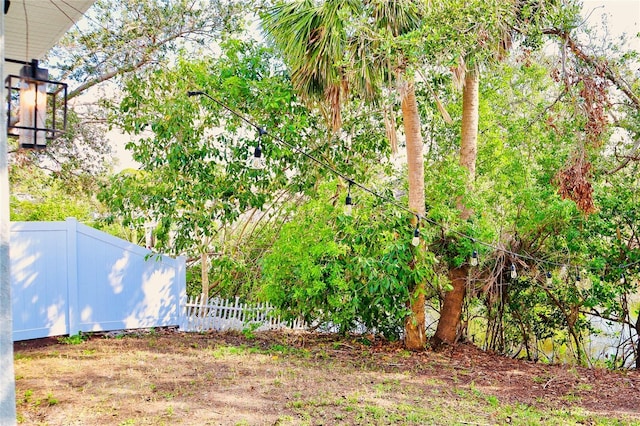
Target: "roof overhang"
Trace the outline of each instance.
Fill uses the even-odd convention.
[[[4,16],[5,58],[22,61],[29,62],[33,59],[41,60],[46,54],[60,39],[82,16],[96,0],[4,0],[5,3],[9,3],[8,11]],[[4,78],[9,74],[18,74],[21,65],[4,61]]]

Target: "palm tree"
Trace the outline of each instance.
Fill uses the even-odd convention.
[[[512,45],[512,37],[517,33],[541,25],[539,21],[546,13],[545,8],[534,8],[534,15],[522,14],[528,2],[505,2],[501,0],[451,0],[438,3],[440,17],[453,16],[458,17],[458,23],[453,25],[454,33],[474,35],[470,39],[472,43],[461,49],[465,54],[465,59],[457,66],[463,93],[461,141],[459,156],[459,164],[467,170],[467,187],[471,191],[475,178],[476,170],[479,110],[479,78],[481,65],[487,66],[493,62],[503,60],[507,55]],[[432,347],[437,347],[444,343],[453,344],[459,338],[461,315],[466,293],[466,284],[469,271],[468,264],[449,269],[449,277],[453,289],[445,294],[436,333],[431,340]],[[473,20],[473,16],[484,13],[490,9],[492,21],[483,27]],[[459,200],[458,205],[461,219],[466,220],[473,216],[473,211]],[[545,4],[549,7],[556,1],[551,1]]]
[[[375,30],[380,29],[393,38],[419,27],[425,2],[418,0],[383,0],[367,1],[345,0],[326,0],[320,3],[310,0],[297,0],[272,7],[261,19],[267,36],[282,52],[292,71],[292,82],[297,92],[309,103],[319,103],[330,110],[330,127],[335,131],[341,127],[340,110],[342,102],[346,100],[351,85],[355,88],[357,94],[372,100],[380,95],[380,87],[383,82],[394,81],[400,86],[401,106],[405,130],[408,167],[409,199],[409,209],[420,216],[425,214],[423,143],[414,83],[401,71],[406,65],[402,54],[384,56],[378,48],[381,41]],[[413,314],[405,320],[405,346],[413,351],[423,349],[426,343],[424,309],[424,283],[409,283],[412,294],[410,304]]]
[[[468,70],[464,69],[465,65],[461,64],[464,73],[462,115],[461,141],[459,155],[459,164],[467,170],[467,186],[471,188],[475,179],[477,152],[479,108],[479,72],[475,66]],[[448,275],[453,289],[446,293],[440,313],[440,317],[435,334],[431,340],[431,344],[435,349],[444,343],[454,344],[459,336],[459,327],[464,299],[466,295],[467,277],[469,272],[467,263],[457,267],[451,268]],[[458,205],[461,218],[465,220],[470,218],[473,212],[459,200]]]

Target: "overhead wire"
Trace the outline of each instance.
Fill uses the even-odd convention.
[[[401,204],[395,199],[384,195],[354,180],[344,173],[338,170],[326,161],[321,160],[278,136],[269,132],[241,113],[237,111],[218,99],[203,91],[188,91],[188,97],[201,95],[211,100],[250,126],[259,131],[261,135],[265,135],[282,144],[328,170],[335,175],[345,180],[349,184],[349,189],[354,186],[368,193],[384,202],[417,218],[417,223],[423,221],[456,235],[461,238],[467,239],[473,243],[508,255],[516,259],[527,260],[537,265],[546,264],[545,271],[550,272],[549,267],[576,269],[576,280],[580,282],[580,271],[588,269],[583,266],[569,262],[560,262],[537,258],[528,254],[520,253],[479,240],[462,232],[449,228],[426,216],[416,212]],[[623,264],[616,267],[623,272],[630,267],[640,264],[640,260]],[[511,264],[511,276],[517,275],[514,264]],[[474,250],[474,254],[477,262],[477,251]]]

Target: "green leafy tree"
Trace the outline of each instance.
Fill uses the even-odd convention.
[[[95,223],[96,215],[100,210],[99,202],[87,195],[80,187],[73,188],[48,175],[39,168],[22,166],[14,168],[11,177],[12,190],[10,204],[12,221],[60,221],[72,216],[82,222]]]
[[[520,35],[529,36],[531,31],[535,33],[550,17],[555,15],[558,5],[551,1],[544,10],[526,2],[518,3],[498,2],[436,2],[430,9],[426,19],[431,23],[424,26],[425,51],[424,56],[455,64],[452,74],[453,79],[463,90],[462,102],[459,157],[459,162],[466,170],[468,179],[467,186],[469,190],[476,190],[476,165],[478,149],[479,96],[479,85],[480,75],[485,69],[490,70],[497,61],[506,59],[515,37]],[[432,345],[437,347],[443,343],[453,343],[460,335],[460,320],[465,298],[469,271],[467,262],[451,265],[450,274],[453,290],[445,295],[436,332],[432,339]],[[463,203],[459,203],[460,217],[465,220],[471,219],[475,212]],[[437,25],[444,21],[446,25]],[[566,16],[574,16],[567,12]]]
[[[312,2],[303,0],[276,4],[262,15],[263,27],[270,38],[283,54],[292,72],[293,85],[303,98],[314,102],[319,101],[321,106],[330,112],[330,126],[335,132],[341,125],[341,108],[351,88],[355,89],[353,95],[368,99],[380,98],[382,85],[387,81],[394,81],[400,85],[401,103],[406,142],[409,183],[409,209],[419,215],[425,214],[423,144],[414,82],[411,73],[404,72],[409,57],[393,41],[419,28],[425,4],[418,1],[384,1],[368,3],[357,1],[325,1],[317,5]],[[412,313],[407,318],[405,326],[405,345],[412,350],[423,349],[426,342],[424,310],[424,282],[408,282],[411,292]]]
[[[263,259],[263,297],[275,305],[289,319],[301,318],[314,327],[336,327],[342,334],[361,327],[370,332],[379,333],[389,338],[397,339],[403,331],[404,321],[410,310],[406,303],[410,296],[406,281],[421,280],[435,283],[433,254],[418,250],[409,243],[412,232],[401,212],[389,209],[376,198],[361,196],[353,216],[343,214],[341,205],[335,206],[332,202],[334,182],[329,182],[320,189],[318,196],[298,207],[291,221],[284,225],[270,251]]]
[[[94,193],[103,175],[109,172],[113,166],[111,144],[106,138],[108,109],[111,102],[117,102],[120,96],[119,88],[130,78],[138,78],[163,68],[174,59],[177,51],[190,52],[195,59],[203,51],[210,52],[215,49],[221,36],[239,31],[242,27],[245,14],[249,7],[260,6],[253,2],[235,1],[213,2],[180,0],[176,1],[148,0],[104,1],[98,0],[92,6],[81,23],[73,27],[49,53],[45,66],[49,69],[52,79],[69,83],[69,109],[68,131],[61,137],[49,142],[47,150],[29,151],[17,149],[17,141],[11,149],[13,163],[24,165],[33,165],[49,172],[51,176],[75,188],[80,181],[86,193]]]
[[[272,197],[277,201],[281,194],[312,191],[319,178],[318,165],[300,153],[309,151],[328,165],[353,173],[366,174],[365,162],[379,157],[381,142],[356,118],[347,143],[335,145],[316,124],[316,120],[294,97],[286,71],[269,49],[249,41],[229,40],[222,45],[222,54],[219,58],[194,62],[179,61],[174,68],[155,72],[153,80],[139,79],[130,83],[113,121],[138,138],[128,144],[143,170],[123,172],[112,180],[101,197],[127,224],[158,221],[159,246],[191,256],[197,254],[203,262],[202,281],[206,283],[209,268],[206,264],[212,257],[214,266],[233,265],[239,259],[230,257],[228,243],[244,237],[245,232],[237,231],[238,225],[262,217],[261,209],[269,210]],[[260,143],[267,163],[265,170],[252,170],[250,158]],[[186,95],[195,88],[213,96],[213,100],[205,96],[194,99]],[[270,134],[266,136],[246,121],[258,124]],[[237,245],[230,253],[238,253]]]
[[[175,52],[190,52],[196,59],[204,50],[208,55],[224,33],[236,33],[243,25],[243,18],[250,2],[243,1],[159,0],[133,0],[119,1],[97,0],[87,13],[83,24],[72,28],[51,52],[50,59],[60,73],[61,79],[71,79],[79,84],[70,91],[69,97],[73,98],[101,83],[116,79],[122,81],[140,73],[160,69],[168,63]],[[255,7],[260,4],[251,2]]]

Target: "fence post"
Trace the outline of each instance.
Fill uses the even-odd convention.
[[[78,277],[78,260],[77,237],[77,219],[70,217],[66,219],[66,247],[67,269],[67,331],[69,335],[73,335],[81,331],[79,328],[79,304],[78,300],[79,296]]]
[[[188,300],[186,290],[186,256],[178,256],[176,259],[176,277],[174,283],[175,288],[173,293],[178,295],[178,314],[177,322],[181,330],[185,330],[188,326],[187,322],[188,318],[187,305]]]

